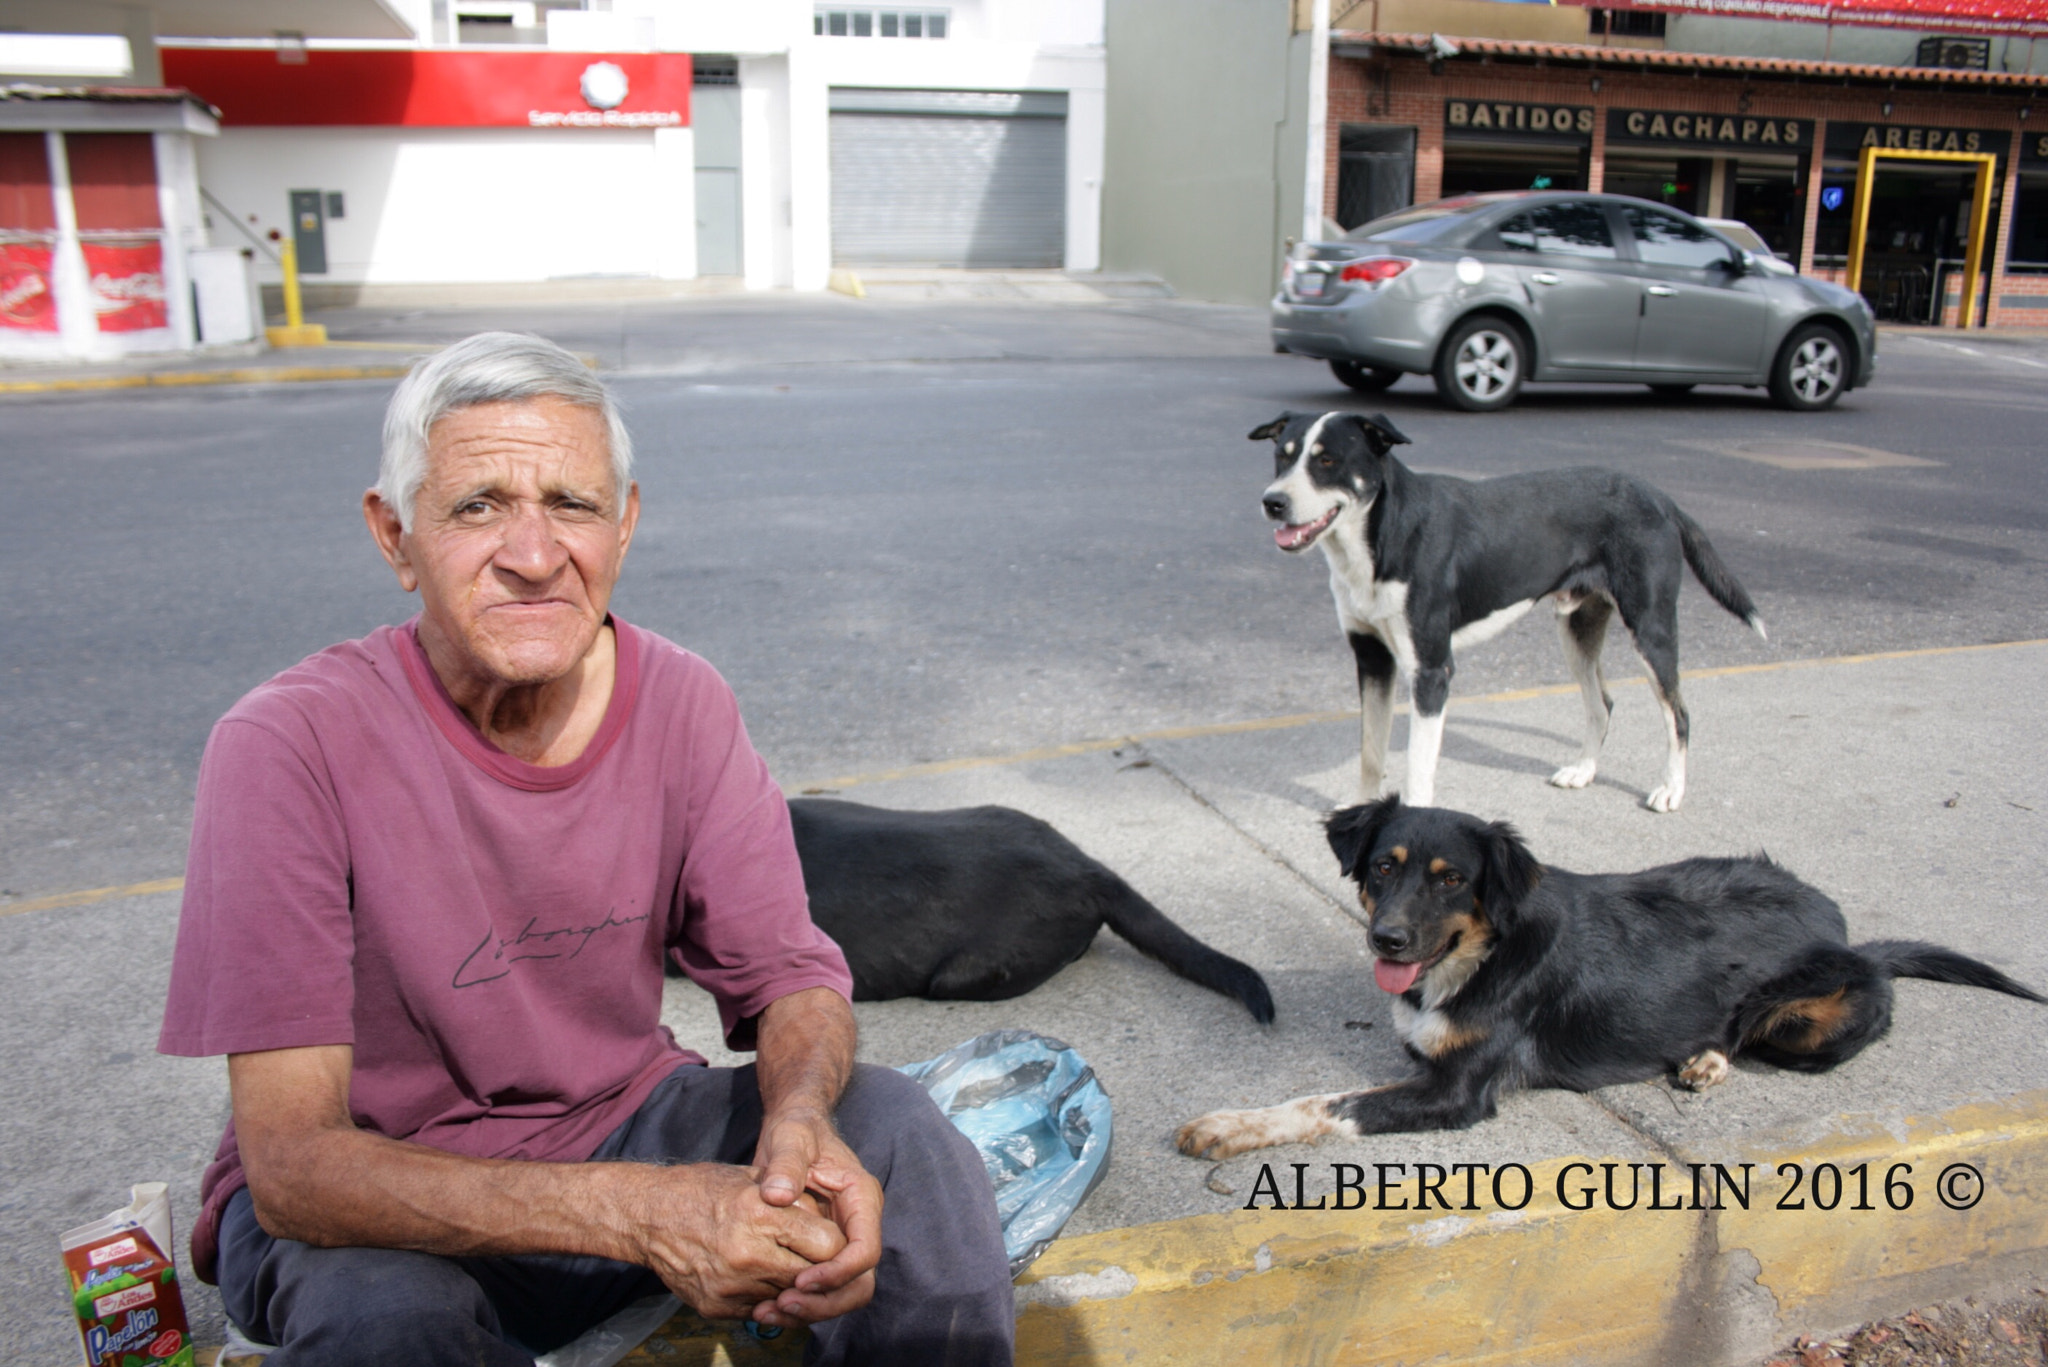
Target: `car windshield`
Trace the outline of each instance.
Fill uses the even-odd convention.
[[[1425,243],[1447,236],[1465,226],[1471,215],[1492,206],[1492,198],[1469,196],[1443,200],[1380,218],[1354,228],[1344,235],[1344,240],[1355,242],[1379,241]]]

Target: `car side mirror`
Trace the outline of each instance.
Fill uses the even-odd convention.
[[[1741,275],[1753,272],[1756,268],[1756,260],[1751,252],[1738,249],[1735,255],[1725,260],[1722,267],[1732,275]]]

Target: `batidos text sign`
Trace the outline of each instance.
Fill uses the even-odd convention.
[[[1451,140],[1536,140],[1588,145],[1594,125],[1594,109],[1589,106],[1517,102],[1492,102],[1452,99],[1445,102],[1445,137]]]

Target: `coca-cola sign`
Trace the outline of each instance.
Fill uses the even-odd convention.
[[[32,332],[57,332],[58,320],[52,283],[53,251],[49,246],[23,242],[0,243],[0,328]]]
[[[153,241],[138,243],[86,242],[82,247],[91,288],[91,303],[100,333],[126,333],[167,327],[161,244]]]

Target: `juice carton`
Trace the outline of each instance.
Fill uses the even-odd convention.
[[[62,1254],[88,1367],[194,1367],[194,1354],[173,1258],[171,1219],[166,1183],[134,1185],[130,1205],[61,1235]]]

